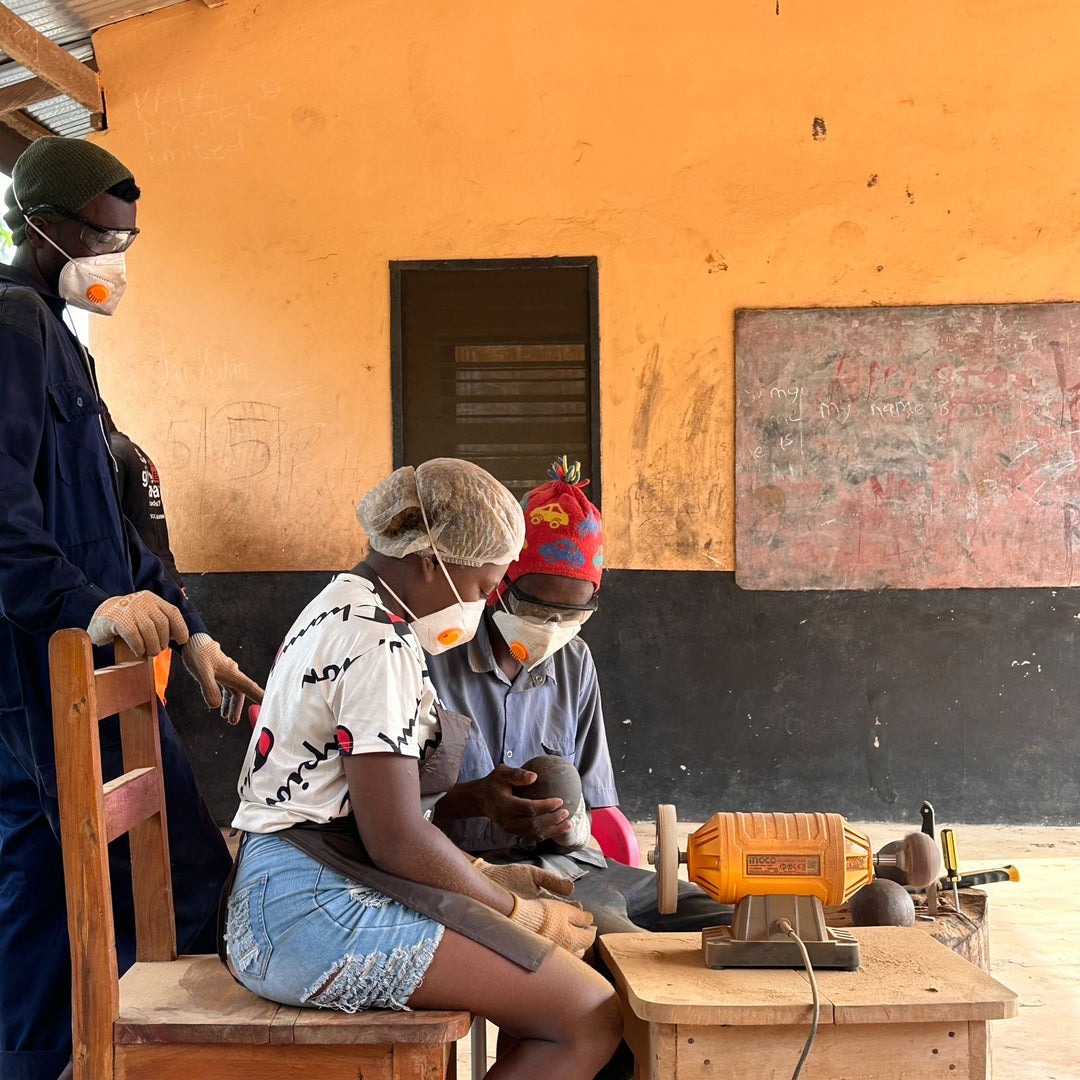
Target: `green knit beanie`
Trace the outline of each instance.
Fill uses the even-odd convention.
[[[16,193],[25,211],[47,205],[74,214],[78,213],[87,203],[123,180],[133,178],[132,173],[114,156],[97,145],[81,139],[61,137],[43,137],[33,142],[17,159],[12,174],[12,182],[4,199],[8,208],[3,217],[11,230],[13,243],[17,246],[25,239],[25,220],[15,200]],[[55,220],[57,215],[43,214],[46,219]]]

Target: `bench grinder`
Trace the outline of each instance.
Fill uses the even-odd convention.
[[[890,854],[872,852],[869,838],[836,813],[718,813],[689,836],[686,851],[679,850],[675,806],[665,803],[657,808],[655,849],[647,855],[656,870],[659,912],[669,914],[676,910],[679,864],[686,863],[689,879],[719,903],[735,905],[731,927],[716,927],[702,931],[705,962],[708,967],[803,967],[804,959],[787,926],[802,940],[814,967],[855,970],[860,962],[858,942],[848,931],[825,926],[824,905],[840,905],[873,879],[875,867],[892,866],[911,888],[923,888],[941,875],[940,854],[932,838],[921,832],[910,833]]]

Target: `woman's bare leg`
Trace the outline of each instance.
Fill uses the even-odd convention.
[[[429,1009],[466,1009],[490,1020],[518,1042],[503,1053],[487,1074],[493,1080],[590,1080],[614,1053],[621,1037],[621,1015],[613,988],[602,976],[564,950],[554,947],[537,971],[531,972],[447,928],[421,986],[409,999],[410,1007]]]

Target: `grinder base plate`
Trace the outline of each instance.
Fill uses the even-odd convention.
[[[804,962],[800,951],[794,940],[736,940],[729,927],[711,927],[702,931],[702,947],[705,965],[711,968],[803,968]],[[848,931],[838,928],[829,928],[830,941],[804,941],[813,968],[855,970],[860,966],[860,953],[858,941]]]

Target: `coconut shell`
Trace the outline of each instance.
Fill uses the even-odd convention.
[[[852,922],[855,926],[891,925],[909,927],[915,924],[915,909],[913,900],[902,885],[884,878],[877,878],[854,895],[849,903]]]

